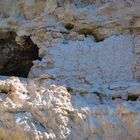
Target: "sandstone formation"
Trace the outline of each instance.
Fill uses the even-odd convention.
[[[0,93],[0,140],[12,140],[16,139],[23,140],[140,140],[140,0],[47,0],[0,0]]]

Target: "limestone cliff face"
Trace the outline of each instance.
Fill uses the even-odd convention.
[[[16,139],[23,140],[140,140],[140,0],[47,0],[0,0],[0,93],[0,140],[12,140]],[[27,78],[22,78],[29,73]],[[10,76],[20,76],[18,77],[7,77]]]

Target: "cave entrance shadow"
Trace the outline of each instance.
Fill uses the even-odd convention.
[[[38,57],[39,52],[39,48],[34,44],[30,38],[31,37],[23,36],[25,37],[20,37],[19,43],[18,44],[16,40],[16,36],[14,33],[10,33],[5,37],[0,39],[0,75],[7,76],[11,76],[24,77],[24,78],[28,77],[28,73],[29,73],[31,68],[33,65],[33,61],[39,59],[40,61],[39,55]]]

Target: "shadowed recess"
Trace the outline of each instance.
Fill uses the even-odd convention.
[[[38,53],[39,49],[38,49],[37,45],[34,44],[30,38],[30,37],[25,36],[20,38],[19,42],[18,43],[14,40],[16,40],[16,35],[13,33],[8,34],[8,36],[0,39],[0,75],[9,76],[27,77],[30,70],[33,65],[33,61],[37,59],[39,59]]]

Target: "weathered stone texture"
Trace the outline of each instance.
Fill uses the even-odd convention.
[[[9,77],[0,76],[0,139],[5,140],[21,139],[30,140],[120,140],[140,140],[140,47],[140,0],[47,0],[0,0],[0,40],[8,40],[11,32],[15,34],[13,40],[16,44],[15,48],[22,47],[30,47],[30,43],[24,38],[30,38],[33,44],[39,48],[39,57],[42,59],[35,60],[27,78]],[[5,44],[0,44],[0,60],[0,65],[4,69],[2,59],[7,56],[8,51],[13,45],[6,47]],[[8,55],[10,57],[13,53]]]

